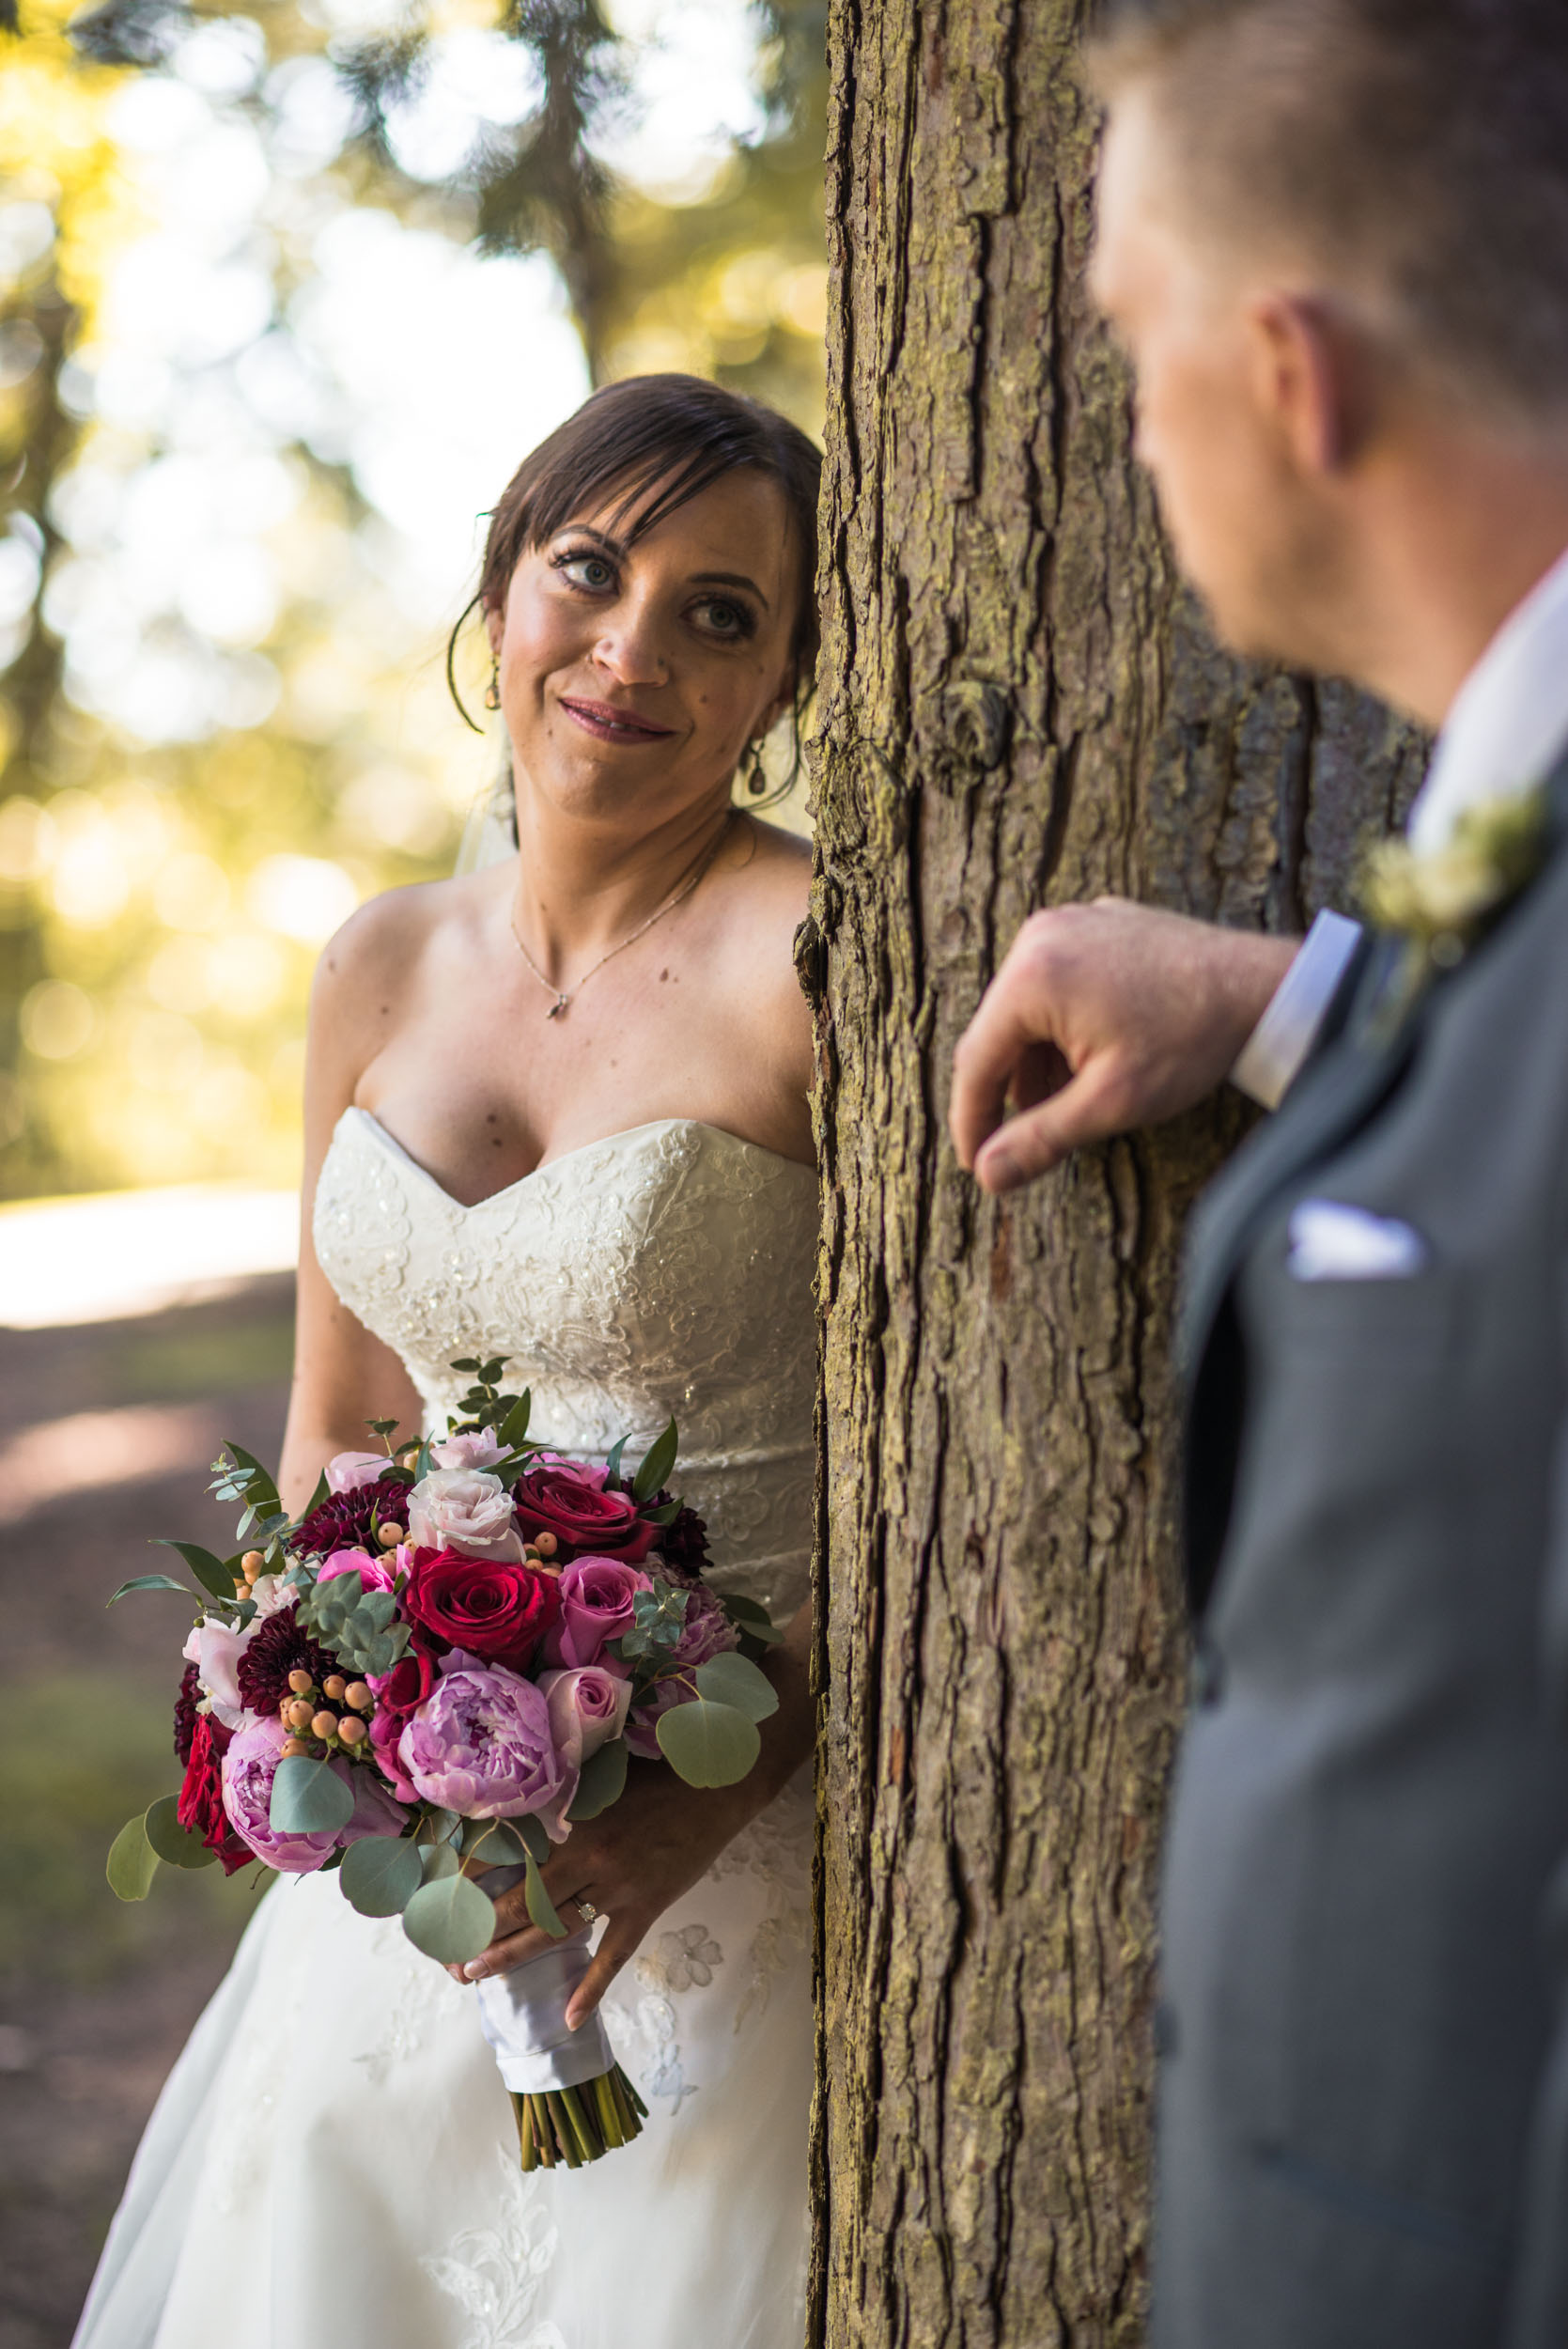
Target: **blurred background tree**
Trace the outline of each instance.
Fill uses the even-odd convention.
[[[58,0],[23,0],[0,60],[0,1196],[225,1176],[294,1180],[304,997],[318,943],[365,894],[447,868],[464,816],[494,773],[500,748],[466,734],[444,695],[443,635],[466,599],[485,512],[521,455],[600,379],[680,366],[750,389],[820,431],[825,293],[820,185],[825,86],[821,0],[280,0],[246,15],[155,0],[116,0],[73,19]]]

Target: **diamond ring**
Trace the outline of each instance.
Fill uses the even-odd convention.
[[[591,1926],[597,1920],[599,1912],[590,1900],[581,1897],[577,1897],[575,1904],[583,1926]]]

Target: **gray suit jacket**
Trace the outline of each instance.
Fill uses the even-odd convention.
[[[1551,1886],[1568,1841],[1568,764],[1552,782],[1558,841],[1547,867],[1491,934],[1387,1034],[1387,948],[1359,972],[1345,1026],[1209,1193],[1193,1230],[1188,1293],[1189,1565],[1200,1623],[1194,1707],[1180,1758],[1167,1852],[1154,2341],[1169,2349],[1568,2349],[1568,2045],[1557,2028],[1564,1952],[1550,1930]],[[1427,1259],[1402,1278],[1303,1280],[1289,1267],[1290,1215],[1307,1199],[1342,1202],[1412,1228]]]

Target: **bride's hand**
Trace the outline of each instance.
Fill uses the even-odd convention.
[[[599,1818],[578,1826],[540,1870],[546,1886],[567,1931],[580,1928],[580,1900],[609,1920],[605,1931],[565,2019],[573,2030],[596,2008],[611,1982],[645,1937],[657,1919],[705,1874],[722,1849],[764,1805],[771,1790],[749,1780],[730,1788],[697,1790],[686,1784],[665,1765],[632,1761],[623,1797]],[[496,1899],[496,1936],[481,1958],[447,1968],[458,1981],[471,1982],[515,1969],[553,1945],[551,1937],[530,1925],[521,1882]]]

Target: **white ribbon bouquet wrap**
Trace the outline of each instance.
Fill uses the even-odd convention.
[[[693,1787],[736,1783],[753,1768],[777,1696],[757,1660],[779,1637],[761,1607],[708,1590],[703,1524],[666,1490],[678,1451],[674,1422],[624,1477],[621,1443],[602,1465],[559,1456],[528,1440],[529,1395],[502,1392],[502,1361],[456,1362],[474,1381],[444,1438],[396,1443],[396,1423],[370,1423],[383,1452],[336,1455],[301,1515],[286,1513],[269,1470],[233,1444],[216,1465],[213,1491],[243,1504],[238,1536],[252,1545],[225,1560],[192,1543],[172,1542],[201,1588],[157,1574],[120,1586],[179,1592],[196,1602],[175,1721],[184,1783],[127,1824],[109,1853],[110,1884],[124,1899],[145,1898],[160,1865],[336,1872],[344,1896],[366,1917],[402,1916],[408,1937],[433,1961],[462,1967],[494,1938],[494,1899],[520,1884],[530,1920],[553,1944],[525,1965],[475,1984],[481,2024],[516,2111],[522,2167],[582,2166],[636,2137],[647,2111],[618,2064],[598,2012],[569,2030],[565,2015],[590,1962],[591,1923],[567,1931],[540,1874],[553,1850],[623,1795],[632,1755],[641,1770],[664,1762]]]

